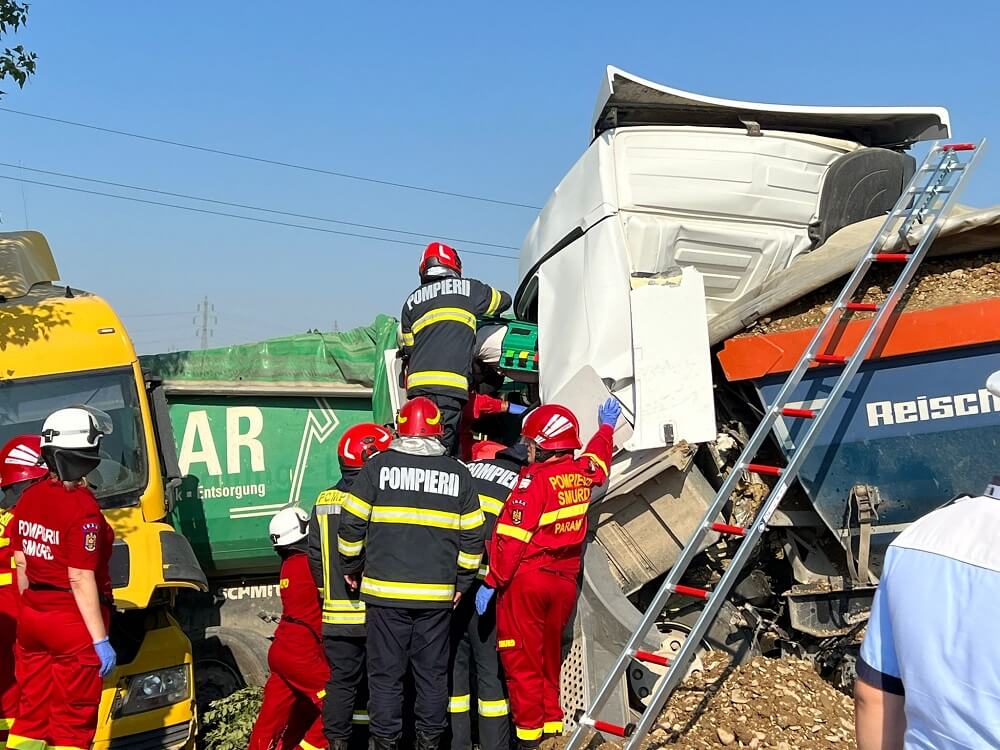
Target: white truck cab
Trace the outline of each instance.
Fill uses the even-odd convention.
[[[715,438],[712,398],[708,324],[717,316],[754,300],[767,281],[816,248],[841,227],[884,213],[893,206],[912,174],[915,161],[903,152],[918,141],[948,136],[948,111],[935,107],[885,108],[783,106],[712,98],[662,86],[608,66],[596,103],[589,147],[561,181],[532,226],[522,246],[515,309],[518,317],[538,322],[542,398],[575,407],[586,429],[597,426],[591,405],[610,391],[624,403],[632,429],[625,428],[617,441],[631,452],[660,448],[681,440],[694,444]]]

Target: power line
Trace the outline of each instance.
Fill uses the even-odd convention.
[[[230,213],[182,205],[127,196],[33,180],[29,180],[9,175],[0,175],[0,179],[36,185],[50,188],[150,205],[170,208],[203,214],[236,219],[284,227],[301,229],[323,233],[378,241],[410,246],[422,247],[424,243],[419,243],[396,239],[330,229]],[[467,254],[516,260],[515,256],[497,253],[464,249],[463,253]]]
[[[497,199],[471,194],[448,191],[421,186],[374,178],[272,159],[199,145],[120,130],[49,116],[17,110],[0,106],[1,111],[25,117],[66,125],[167,145],[259,163],[387,186],[500,205],[537,210],[542,208],[528,204]]]
[[[167,312],[145,313],[131,314],[133,313],[120,313],[121,317],[128,318],[172,317],[189,315],[190,313],[186,311],[179,311],[177,312]]]
[[[468,244],[512,250],[519,250],[515,246],[435,235],[430,233],[416,232],[376,225],[372,225],[325,217],[302,214],[264,207],[225,201],[221,200],[133,185],[95,178],[1,162],[0,166],[69,179],[183,199],[202,202],[234,208],[255,211],[294,218],[324,222],[431,239],[438,239],[459,244]]]

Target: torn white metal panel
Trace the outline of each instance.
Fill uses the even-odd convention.
[[[682,440],[693,444],[714,440],[716,429],[708,333],[705,318],[705,296],[701,276],[695,268],[683,268],[676,268],[673,274],[644,279],[633,279],[633,284],[640,284],[631,291],[632,345],[634,364],[635,423],[632,437],[624,446],[630,451],[666,446]]]
[[[590,366],[615,394],[621,396],[626,408],[631,408],[632,362],[629,301],[630,286],[626,255],[622,248],[621,226],[612,219],[600,223],[543,264],[538,274],[538,311],[541,397],[544,402],[554,402],[558,397],[565,398],[565,387],[586,367]]]
[[[592,120],[592,136],[614,127],[655,124],[676,125],[708,125],[720,127],[738,127],[742,121],[755,121],[763,129],[803,132],[853,140],[871,146],[885,146],[949,137],[949,116],[946,109],[939,107],[843,107],[784,105],[732,100],[692,93],[652,82],[609,65],[602,80]]]

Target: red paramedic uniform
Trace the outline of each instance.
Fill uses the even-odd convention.
[[[69,585],[68,567],[94,571],[107,627],[113,599],[109,568],[114,535],[91,491],[83,486],[67,490],[61,482],[49,478],[26,489],[18,503],[11,546],[25,555],[28,588],[21,597],[15,657],[20,699],[8,741],[8,750],[45,750],[46,746],[69,750],[89,750],[96,730],[103,683],[99,674],[100,662]]]
[[[323,733],[322,706],[329,670],[321,638],[322,618],[319,593],[310,569],[308,555],[304,549],[292,551],[282,564],[280,574],[280,590],[283,612],[268,653],[268,661],[271,673],[264,689],[263,704],[249,741],[248,750],[263,750],[300,748],[304,750],[322,750],[329,747]]]
[[[16,627],[19,598],[11,535],[14,529],[13,510],[0,510],[0,748],[6,747],[7,736],[16,712],[19,693],[15,677],[14,655],[16,636]]]
[[[561,734],[563,713],[560,703],[560,678],[562,635],[575,605],[583,544],[587,530],[587,515],[593,487],[605,483],[613,449],[613,427],[602,426],[578,459],[569,456],[527,466],[496,523],[489,550],[490,571],[485,584],[498,589],[497,616],[497,642],[508,685],[512,713],[518,741],[531,744],[547,734]]]

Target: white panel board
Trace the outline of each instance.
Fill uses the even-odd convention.
[[[546,403],[557,403],[567,407],[576,415],[580,423],[582,440],[584,445],[598,429],[597,412],[599,407],[611,394],[594,369],[589,366],[584,366],[554,394],[551,399],[546,399]],[[632,436],[632,427],[626,420],[633,416],[628,413],[629,403],[624,403],[624,411],[615,428],[614,443],[616,449],[625,445]]]
[[[671,426],[673,442],[701,443],[715,439],[716,429],[703,278],[695,268],[687,267],[671,276],[657,277],[631,291],[632,330],[635,383],[634,387],[637,419],[633,436],[624,446],[631,451],[668,446],[666,426]]]

